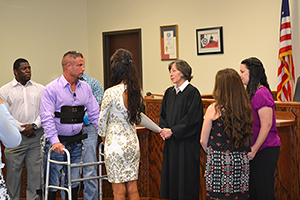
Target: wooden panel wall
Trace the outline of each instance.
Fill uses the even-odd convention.
[[[278,165],[279,169],[276,170],[275,179],[275,196],[279,199],[291,199],[296,200],[300,199],[300,103],[296,102],[277,102],[276,100],[275,105],[276,105],[275,110],[278,111],[283,111],[290,112],[294,114],[296,119],[296,125],[288,127],[279,127],[278,129],[281,140],[281,150],[280,154],[283,155],[279,158]]]

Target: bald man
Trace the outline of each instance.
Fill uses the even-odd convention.
[[[71,153],[71,163],[79,163],[81,158],[81,154],[82,140],[86,138],[88,134],[83,134],[83,119],[86,111],[88,115],[88,119],[98,132],[99,108],[98,104],[93,94],[91,88],[86,82],[79,80],[83,74],[85,69],[84,57],[80,52],[74,51],[70,51],[65,53],[62,60],[63,73],[61,77],[53,81],[46,86],[41,97],[40,116],[47,140],[45,148],[46,154],[52,146],[51,159],[58,161],[66,161],[66,155],[63,150],[65,148]],[[49,185],[59,186],[60,175],[60,170],[63,169],[66,175],[65,178],[65,187],[67,187],[67,171],[66,166],[51,163],[50,168]],[[72,183],[72,200],[77,200],[78,198],[79,182],[75,183]],[[71,177],[73,179],[79,179],[79,168],[72,168]],[[50,200],[55,199],[57,189],[50,188],[48,198]]]

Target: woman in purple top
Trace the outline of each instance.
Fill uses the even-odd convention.
[[[280,151],[280,139],[276,128],[275,109],[275,105],[267,79],[263,65],[261,61],[255,57],[251,57],[242,61],[240,67],[240,74],[243,84],[247,86],[247,92],[250,98],[253,112],[253,118],[254,122],[252,132],[253,130],[253,136],[251,148],[251,152],[249,153],[250,163],[250,199],[260,200],[261,199],[266,200],[275,199],[274,192],[274,175]]]

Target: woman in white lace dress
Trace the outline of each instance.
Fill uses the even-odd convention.
[[[104,148],[105,164],[108,177],[108,181],[112,184],[114,199],[125,199],[126,192],[130,200],[140,199],[139,196],[137,186],[138,173],[140,157],[140,148],[135,126],[140,123],[140,115],[142,107],[143,99],[141,94],[141,90],[135,65],[132,60],[132,56],[129,51],[122,49],[118,49],[111,58],[111,70],[112,74],[110,82],[111,87],[105,91],[101,107],[99,123],[99,134],[105,142]]]

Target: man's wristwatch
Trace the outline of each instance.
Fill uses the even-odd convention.
[[[32,123],[33,129],[36,130],[38,129],[38,126],[34,123]]]

